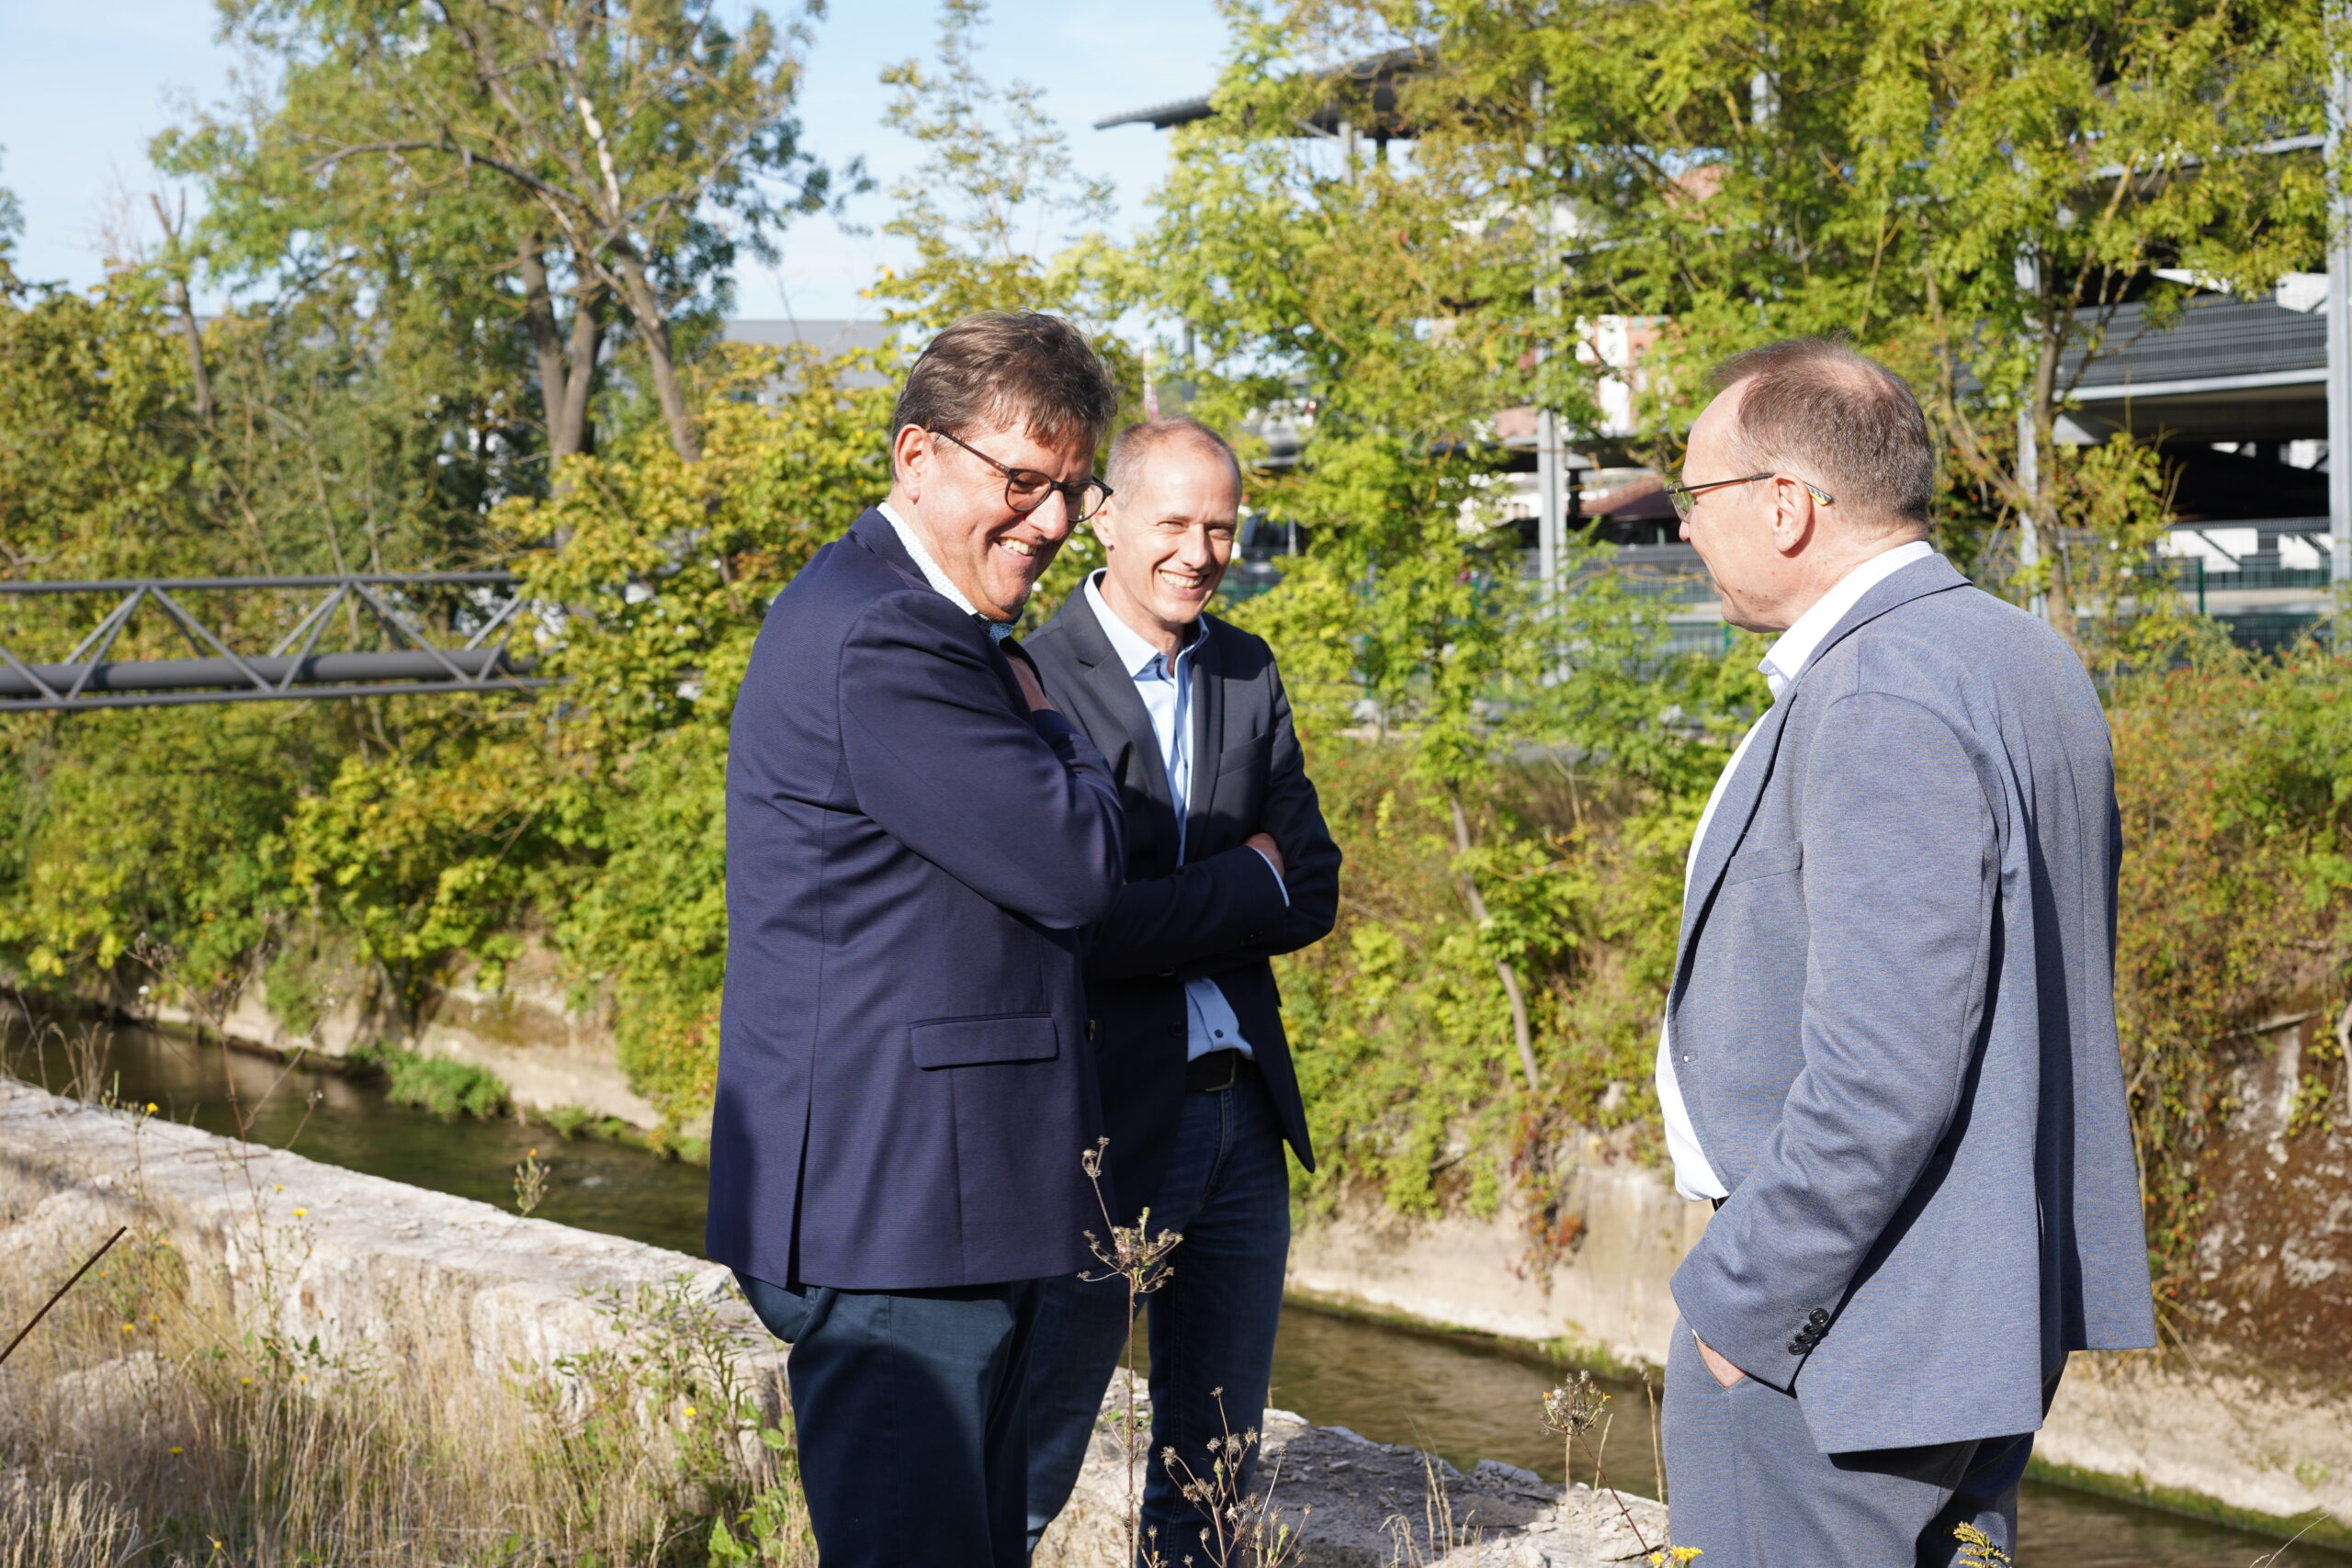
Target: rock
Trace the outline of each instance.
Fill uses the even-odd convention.
[[[1589,1568],[1637,1560],[1664,1542],[1665,1509],[1648,1499],[1627,1496],[1622,1502],[1581,1485],[1561,1488],[1520,1467],[1483,1460],[1467,1477],[1443,1460],[1404,1445],[1377,1444],[1343,1427],[1315,1427],[1290,1412],[1268,1409],[1258,1430],[1262,1451],[1251,1502],[1271,1525],[1295,1533],[1296,1548],[1284,1568]],[[1040,1544],[1034,1568],[1122,1568],[1130,1479],[1120,1433],[1127,1412],[1124,1372],[1106,1396],[1101,1424],[1071,1503]],[[1200,1565],[1216,1561],[1198,1542],[1159,1543],[1162,1555],[1175,1564],[1189,1551]],[[1136,1417],[1148,1429],[1148,1396],[1138,1388]]]

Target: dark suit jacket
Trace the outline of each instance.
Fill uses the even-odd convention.
[[[706,1247],[715,1260],[770,1283],[891,1291],[1068,1275],[1088,1262],[1082,1232],[1102,1224],[1080,1163],[1100,1125],[1093,1054],[1086,1048],[1080,931],[1108,913],[1125,872],[1125,830],[1116,788],[1099,752],[1058,715],[1028,713],[1003,652],[979,623],[927,585],[878,511],[812,558],[770,607],[733,712],[728,777],[728,951]]]
[[[1081,592],[1027,643],[1050,696],[1109,757],[1127,811],[1128,881],[1090,942],[1085,975],[1110,1145],[1108,1162],[1125,1221],[1149,1198],[1171,1154],[1181,1112],[1187,1053],[1186,979],[1212,976],[1231,1003],[1297,1158],[1311,1171],[1315,1163],[1269,958],[1319,941],[1335,922],[1340,860],[1306,774],[1275,661],[1265,641],[1212,617],[1191,665],[1193,752],[1184,863],[1179,865],[1177,825],[1161,755],[1144,705]],[[1243,840],[1261,829],[1274,837],[1286,863],[1288,908],[1266,862]]]

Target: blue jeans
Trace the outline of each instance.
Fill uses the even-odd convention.
[[[1037,1295],[1035,1281],[883,1292],[780,1286],[737,1274],[747,1300],[770,1331],[791,1345],[786,1367],[804,1492],[824,1568],[908,1568],[916,1564],[954,1564],[957,1568],[1021,1568],[1026,1560],[1023,1509],[1026,1442],[1023,1398]]]
[[[1209,1445],[1226,1434],[1257,1428],[1267,1394],[1286,1267],[1290,1213],[1286,1155],[1271,1100],[1254,1068],[1244,1067],[1227,1089],[1186,1093],[1174,1153],[1150,1202],[1150,1227],[1182,1233],[1166,1283],[1142,1300],[1148,1325],[1153,1424],[1142,1507],[1145,1540],[1170,1562],[1200,1557],[1201,1517],[1160,1461],[1169,1449],[1204,1480],[1210,1472]],[[1028,1382],[1030,1440],[1028,1531],[1031,1551],[1068,1500],[1082,1466],[1102,1399],[1130,1336],[1125,1280],[1116,1277],[1093,1282],[1069,1277],[1043,1281]]]

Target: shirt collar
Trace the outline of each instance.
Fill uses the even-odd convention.
[[[1123,668],[1134,678],[1152,673],[1162,662],[1161,651],[1135,632],[1108,604],[1099,587],[1102,573],[1099,570],[1087,577],[1084,591],[1087,603],[1098,620]],[[1171,664],[1179,667],[1200,647],[1207,633],[1209,624],[1204,619],[1193,624],[1194,630]],[[1166,672],[1172,678],[1176,671],[1172,666]]]
[[[886,501],[878,503],[876,509],[891,525],[899,541],[930,586],[967,614],[982,622],[992,640],[1001,641],[1012,633],[1011,624],[991,621],[983,616],[937,564],[915,529]]]
[[[1889,549],[1857,565],[1793,623],[1772,645],[1759,664],[1776,698],[1803,670],[1821,643],[1870,589],[1901,569],[1935,554],[1932,544],[1917,539]]]

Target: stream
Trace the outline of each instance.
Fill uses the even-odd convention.
[[[241,1053],[227,1053],[226,1069],[251,1120],[249,1137],[320,1161],[511,1208],[514,1168],[533,1149],[548,1170],[547,1193],[535,1216],[700,1256],[707,1173],[625,1145],[582,1137],[563,1142],[544,1124],[441,1119],[389,1103],[380,1084]],[[1271,1403],[1318,1424],[1345,1426],[1375,1441],[1415,1443],[1466,1470],[1481,1458],[1502,1460],[1559,1481],[1564,1472],[1560,1441],[1539,1427],[1542,1393],[1572,1370],[1467,1337],[1419,1333],[1295,1305],[1286,1310],[1277,1346]],[[2076,1568],[2247,1568],[2278,1546],[2267,1538],[2031,1481],[2020,1500],[2021,1562]],[[221,1050],[141,1030],[118,1029],[111,1038],[106,1080],[115,1100],[155,1104],[161,1116],[219,1134],[234,1134]],[[1640,1382],[1606,1379],[1613,1433],[1601,1451],[1610,1481],[1625,1491],[1657,1494],[1647,1398]],[[63,1092],[74,1070],[59,1041],[35,1051],[18,1034],[5,1036],[9,1076]],[[2279,1560],[2316,1564],[2352,1562],[2331,1551],[2299,1544]],[[1577,1477],[1589,1481],[1589,1461],[1579,1456]]]

